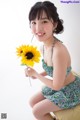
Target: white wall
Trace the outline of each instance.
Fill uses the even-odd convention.
[[[30,31],[28,19],[28,14],[30,7],[38,0],[32,1],[34,0],[0,0],[0,114],[3,113],[7,113],[7,119],[10,120],[28,120],[26,119],[32,120],[33,118],[30,107],[28,103],[29,99],[32,95],[33,94],[39,90],[42,84],[37,80],[35,81],[31,80],[32,84],[32,86],[31,88],[29,82],[28,78],[26,78],[24,74],[24,70],[25,66],[24,67],[20,66],[20,62],[17,57],[16,54],[16,47],[22,44],[26,44],[31,42],[30,41],[32,37],[32,35]],[[59,35],[58,36],[59,39],[61,39],[70,51],[70,52],[72,59],[72,66],[74,71],[80,72],[80,64],[79,60],[80,56],[79,52],[80,44],[80,32],[79,34],[80,28],[80,17],[78,13],[79,13],[80,9],[80,4],[65,4],[60,2],[60,0],[52,0],[58,8],[58,11],[60,15],[60,18],[63,18],[64,22],[65,30],[63,34]],[[43,69],[40,67],[41,66],[37,64],[35,68],[39,71],[40,71]],[[38,45],[38,42],[36,42],[36,45]],[[35,43],[35,40],[32,42]]]

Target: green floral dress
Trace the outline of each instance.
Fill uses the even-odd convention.
[[[58,91],[53,90],[50,88],[46,86],[45,85],[42,89],[42,94],[43,94],[45,98],[49,99],[50,101],[54,103],[59,107],[63,109],[71,108],[75,106],[80,103],[80,77],[76,76],[75,77],[75,81],[64,87],[60,90]],[[47,66],[47,65],[44,61],[43,59],[42,61],[43,68],[47,73],[48,75],[52,77],[53,75],[53,67],[49,66]],[[71,72],[71,68],[70,66],[67,70],[66,75],[67,75]]]

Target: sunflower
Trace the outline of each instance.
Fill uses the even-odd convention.
[[[16,50],[17,56],[20,57],[22,56],[23,52],[26,47],[26,45],[23,45],[16,48]]]
[[[39,50],[38,52],[37,47],[32,46],[28,45],[23,45],[18,48],[17,49],[17,56],[19,56],[23,59],[21,59],[21,64],[29,66],[34,66],[34,64],[39,62],[40,60],[40,55],[41,57]]]

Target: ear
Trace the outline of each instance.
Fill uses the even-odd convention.
[[[54,22],[53,25],[53,29],[55,30],[57,28],[58,22]]]

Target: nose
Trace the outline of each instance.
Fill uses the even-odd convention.
[[[43,28],[41,24],[39,23],[37,23],[36,26],[36,32],[41,32]]]

